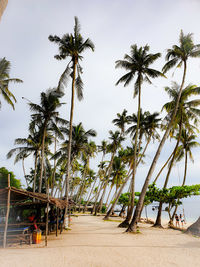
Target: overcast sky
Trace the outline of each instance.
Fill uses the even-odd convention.
[[[194,32],[194,43],[200,43],[200,30],[199,25],[200,1],[196,0],[100,0],[18,0],[10,0],[0,22],[0,32],[1,36],[0,49],[0,58],[4,57],[11,62],[12,66],[10,76],[22,79],[25,83],[17,85],[13,83],[10,89],[17,98],[17,102],[15,111],[2,100],[2,107],[0,113],[1,131],[0,146],[1,150],[0,157],[0,165],[14,171],[17,177],[23,177],[21,163],[13,164],[14,159],[6,160],[6,155],[9,150],[14,147],[14,138],[27,137],[27,131],[30,115],[26,101],[22,100],[22,96],[27,98],[34,102],[39,104],[40,93],[51,87],[56,86],[59,78],[66,65],[67,61],[57,61],[54,57],[58,50],[57,46],[47,40],[50,34],[62,35],[73,31],[74,21],[74,15],[79,18],[81,25],[81,32],[84,38],[88,37],[95,43],[95,52],[85,52],[82,64],[84,71],[83,77],[84,83],[84,100],[80,103],[76,98],[74,119],[75,123],[83,122],[85,129],[94,128],[98,134],[96,140],[97,144],[108,137],[108,131],[114,128],[111,121],[116,117],[116,113],[127,109],[130,114],[137,111],[137,99],[133,99],[133,84],[125,88],[121,85],[115,86],[116,81],[124,74],[123,70],[115,70],[115,61],[123,58],[124,54],[130,52],[130,45],[135,44],[142,46],[149,44],[152,53],[162,52],[162,56],[153,67],[162,70],[166,49],[177,43],[181,28],[185,33]],[[171,81],[174,80],[180,83],[182,75],[182,70],[177,70],[172,78],[172,71],[168,75],[168,79],[161,78],[153,80],[153,85],[144,84],[142,90],[142,105],[143,111],[160,111],[163,104],[169,100],[167,95],[164,91],[164,86],[170,86]],[[200,86],[200,59],[189,60],[186,84],[192,83]],[[200,159],[199,150],[194,150],[195,164],[190,166],[188,173],[188,183],[199,183],[199,165]],[[70,97],[70,85],[66,90],[66,94],[63,101],[68,104],[62,109],[62,116],[69,119]],[[163,151],[155,173],[171,153],[172,147],[167,143]],[[137,177],[137,187],[141,185],[146,175],[149,165],[147,164],[138,170]],[[178,183],[182,179],[183,163],[175,168],[171,181]],[[146,162],[150,163],[154,155],[157,143],[148,150]],[[26,164],[27,172],[33,160],[29,159]]]

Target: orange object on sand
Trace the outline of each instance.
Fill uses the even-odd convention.
[[[33,244],[39,244],[41,241],[41,230],[37,230],[33,232],[32,237]]]

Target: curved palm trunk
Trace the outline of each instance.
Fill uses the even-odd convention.
[[[104,218],[105,220],[109,218],[113,211],[115,206],[116,205],[121,194],[125,186],[129,179],[131,174],[129,175],[128,175],[124,182],[121,186],[117,194],[114,202],[108,211],[105,217]]]
[[[100,200],[99,204],[97,208],[97,211],[101,211],[103,204],[104,197],[106,192],[107,186],[109,182],[109,178],[111,174],[112,170],[113,161],[114,159],[115,153],[114,151],[111,157],[111,160],[107,170],[106,175],[108,178],[106,182],[105,183],[104,189],[101,197]],[[108,176],[107,174],[108,171]]]
[[[167,165],[171,158],[172,158],[174,151],[173,151],[165,163],[162,167],[158,174],[154,180],[153,183],[156,183],[157,180],[164,169]]]
[[[179,144],[181,136],[182,128],[182,123],[181,121],[179,128],[179,134],[177,142],[173,152],[173,156],[171,161],[170,164],[169,168],[165,181],[163,188],[164,190],[167,187],[169,179],[171,172],[175,159],[176,154]],[[162,227],[161,223],[162,207],[163,203],[161,202],[160,202],[158,210],[158,212],[155,224],[153,225],[156,227]]]
[[[94,181],[91,189],[86,203],[84,208],[83,212],[85,212],[88,204],[90,201],[91,196],[94,189],[94,187],[96,183],[98,177],[96,177]]]
[[[107,207],[108,202],[112,189],[113,189],[113,185],[112,184],[108,194],[105,206]]]
[[[28,182],[26,176],[25,168],[24,163],[24,157],[22,160],[22,166],[24,174],[24,177],[26,182],[27,188],[28,186]]]
[[[88,162],[85,167],[85,168],[83,176],[83,181],[82,185],[80,189],[79,204],[79,211],[80,213],[81,202],[82,198],[81,200],[84,191],[86,179],[87,170]]]
[[[186,149],[185,152],[185,164],[184,177],[183,181],[182,186],[184,186],[186,181],[187,167],[188,158],[187,151]]]
[[[137,163],[137,167],[139,165],[141,161],[144,156],[150,142],[151,138],[151,136],[149,136],[149,137],[146,144],[141,156],[140,157]]]
[[[188,155],[187,157],[187,152],[185,149],[185,163],[184,176],[182,186],[184,186],[186,181],[187,167]],[[173,225],[173,221],[176,213],[177,211],[178,205],[176,205],[172,216],[170,219],[170,225]],[[179,200],[178,198],[178,200],[177,203]]]
[[[95,213],[96,216],[97,210],[97,202],[102,189],[103,189],[104,182],[102,180],[101,186],[100,186],[98,191],[96,195],[95,202],[93,206],[92,213]]]
[[[166,130],[155,155],[149,170],[142,189],[136,208],[134,214],[133,218],[129,227],[127,230],[129,232],[135,232],[136,234],[137,228],[136,230],[138,220],[139,218],[140,212],[142,208],[144,201],[145,195],[148,188],[149,183],[155,168],[161,152],[164,145],[169,135],[170,130],[173,124],[178,108],[182,91],[184,84],[186,73],[186,69],[187,69],[186,65],[186,61],[184,61],[184,70],[183,77],[179,92],[175,108],[171,119]]]
[[[35,168],[34,173],[33,186],[33,192],[35,193],[36,186],[36,182],[37,170],[37,162],[38,156],[38,152],[37,150],[35,157]]]
[[[91,195],[94,189],[94,187],[98,178],[97,175],[94,182],[94,183],[91,190],[86,204],[85,205],[83,213],[84,212],[85,212],[87,206],[90,200]],[[105,155],[104,151],[102,157],[101,161],[102,163]],[[96,197],[95,199],[95,208],[96,206]],[[99,169],[100,171],[100,166]],[[100,186],[100,181],[99,184]],[[93,209],[92,212],[93,214]],[[93,207],[94,209],[94,206]]]
[[[69,189],[70,170],[71,162],[71,154],[72,136],[72,125],[73,121],[74,107],[74,102],[75,88],[76,70],[77,63],[77,59],[74,59],[73,66],[73,70],[72,87],[71,102],[70,119],[69,126],[70,124],[69,133],[69,141],[68,145],[67,162],[67,169],[65,183],[65,197],[67,205],[65,209],[64,220],[65,222],[65,218],[67,213],[68,207]]]

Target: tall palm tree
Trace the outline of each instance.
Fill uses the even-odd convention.
[[[133,218],[129,227],[126,231],[132,231],[136,232],[137,221],[138,221],[143,205],[146,192],[151,178],[160,154],[165,142],[168,137],[171,128],[174,122],[178,108],[182,90],[184,85],[186,75],[187,65],[187,61],[190,57],[194,58],[195,57],[200,57],[200,45],[194,45],[192,38],[192,34],[184,35],[182,31],[181,32],[179,40],[180,45],[175,45],[170,49],[168,49],[166,57],[167,62],[163,68],[163,72],[165,73],[175,66],[180,68],[183,64],[183,75],[181,84],[178,95],[176,104],[173,111],[172,116],[163,136],[156,153],[154,157],[146,178],[136,207]]]
[[[58,44],[59,48],[59,54],[55,56],[56,59],[61,60],[69,58],[69,62],[66,68],[60,78],[58,85],[58,90],[62,90],[66,83],[68,77],[72,77],[72,83],[71,104],[70,119],[69,140],[67,162],[66,184],[65,193],[66,200],[68,200],[69,188],[70,166],[72,140],[72,136],[74,104],[74,100],[75,88],[77,89],[77,96],[79,100],[83,100],[83,83],[81,78],[82,68],[80,65],[80,62],[83,58],[82,54],[85,50],[90,49],[94,52],[94,45],[88,37],[85,41],[80,33],[80,25],[77,17],[75,17],[75,21],[74,32],[73,34],[66,34],[61,38],[55,35],[55,36],[50,35],[49,40]]]
[[[161,55],[160,53],[152,54],[148,53],[150,48],[148,45],[138,48],[136,44],[131,46],[131,55],[125,54],[124,60],[120,60],[116,61],[116,68],[123,68],[128,72],[119,79],[116,84],[123,83],[125,87],[129,85],[132,80],[136,77],[134,88],[134,97],[138,94],[138,103],[137,120],[137,124],[135,136],[135,142],[134,159],[135,157],[133,168],[132,184],[131,197],[131,207],[129,212],[132,214],[134,205],[134,187],[136,171],[136,164],[137,160],[136,158],[138,143],[138,134],[140,122],[141,99],[141,86],[145,81],[151,84],[151,78],[155,78],[164,75],[159,71],[148,67],[155,62]]]
[[[23,81],[19,79],[15,78],[10,78],[9,74],[11,66],[11,63],[4,58],[0,59],[0,93],[8,104],[12,106],[13,109],[15,109],[14,107],[14,103],[16,103],[16,99],[12,92],[10,91],[9,86],[11,82],[22,83]],[[0,108],[1,106],[1,100],[0,102]]]
[[[41,193],[42,183],[44,168],[44,159],[45,145],[45,141],[47,134],[48,130],[52,130],[53,129],[59,134],[60,134],[60,130],[57,125],[57,123],[59,123],[63,125],[66,124],[66,120],[63,119],[59,117],[59,112],[56,110],[64,103],[60,103],[59,98],[63,96],[63,94],[55,89],[54,88],[53,89],[49,89],[46,93],[44,92],[41,93],[40,105],[32,103],[29,103],[30,110],[35,113],[31,115],[32,119],[32,121],[30,124],[30,129],[37,127],[41,128],[42,134],[41,156],[41,168],[39,184],[39,193]]]
[[[199,119],[200,113],[200,109],[196,108],[200,105],[200,100],[198,99],[192,100],[188,99],[193,96],[198,95],[200,94],[200,88],[193,85],[189,85],[183,89],[181,94],[178,108],[174,122],[170,131],[172,135],[176,129],[176,131],[178,130],[177,140],[176,145],[174,149],[172,158],[170,162],[169,167],[164,184],[163,188],[167,187],[172,168],[173,167],[182,132],[182,130],[183,126],[188,129],[188,130],[193,131],[194,126],[191,125],[192,121],[196,126]],[[167,121],[169,121],[172,115],[174,107],[176,104],[177,99],[179,90],[179,87],[175,82],[172,87],[173,88],[166,87],[165,89],[169,94],[170,98],[172,98],[172,101],[166,103],[163,107],[168,113],[165,119]],[[159,227],[161,227],[162,202],[160,202],[158,212],[157,218],[155,223],[154,226]]]

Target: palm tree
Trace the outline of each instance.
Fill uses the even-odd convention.
[[[15,109],[14,107],[14,103],[16,103],[16,99],[14,95],[12,93],[9,88],[9,85],[11,82],[22,83],[23,81],[19,79],[15,78],[10,78],[9,74],[11,65],[11,63],[4,58],[3,58],[1,59],[0,60],[0,93],[8,104],[12,106],[13,109]],[[0,102],[0,108],[1,106],[1,100]]]
[[[168,183],[171,172],[175,159],[181,136],[183,126],[191,131],[193,131],[194,126],[191,125],[191,122],[194,122],[196,125],[199,120],[198,116],[200,116],[200,109],[196,108],[200,105],[200,101],[199,99],[191,100],[189,98],[196,95],[200,94],[200,88],[197,87],[193,85],[189,85],[183,89],[181,95],[178,108],[175,119],[170,132],[171,136],[177,128],[178,126],[178,135],[176,145],[174,149],[172,158],[170,162],[169,167],[163,188],[166,188]],[[173,100],[167,103],[162,107],[168,112],[168,113],[165,119],[165,121],[169,121],[172,115],[174,107],[176,104],[177,99],[179,90],[179,87],[175,82],[172,87],[173,88],[166,87],[165,89],[169,94],[169,95],[172,99]],[[160,202],[158,212],[157,218],[155,223],[154,226],[159,227],[161,227],[161,218],[162,206],[162,202]]]
[[[131,55],[126,54],[124,57],[124,60],[120,60],[116,61],[116,68],[122,67],[128,72],[119,79],[116,84],[124,83],[125,88],[133,80],[135,76],[137,76],[134,87],[134,97],[138,94],[138,103],[137,120],[137,124],[135,136],[135,142],[134,159],[135,157],[133,168],[132,184],[131,195],[131,205],[130,212],[132,215],[134,204],[134,187],[136,171],[136,164],[137,160],[136,157],[138,144],[138,134],[140,122],[141,99],[141,87],[144,81],[145,81],[151,84],[151,78],[155,78],[163,75],[162,73],[154,69],[148,67],[157,60],[161,55],[160,53],[152,54],[148,54],[150,47],[147,45],[143,47],[138,48],[136,44],[131,46]]]
[[[182,186],[184,186],[186,181],[187,169],[188,160],[188,156],[193,163],[194,161],[193,156],[191,150],[193,148],[200,146],[200,143],[194,140],[198,137],[194,134],[189,132],[188,130],[184,129],[182,131],[180,140],[181,144],[178,148],[176,155],[176,162],[178,162],[185,158],[185,162],[184,175]],[[178,137],[179,136],[175,137],[178,138]]]
[[[58,116],[59,114],[57,110],[63,103],[60,103],[59,98],[63,96],[63,94],[55,89],[53,88],[54,89],[49,89],[46,93],[44,92],[41,93],[40,105],[32,103],[29,103],[30,110],[37,113],[31,114],[32,120],[30,124],[30,129],[37,127],[41,128],[42,134],[41,156],[41,168],[39,184],[39,193],[41,193],[43,175],[44,167],[44,159],[45,145],[45,141],[47,134],[48,130],[52,130],[53,129],[60,135],[60,131],[57,125],[57,123],[59,123],[63,125],[66,124],[66,120],[63,119]]]
[[[69,138],[68,153],[67,160],[68,158],[67,164],[66,183],[65,194],[66,200],[68,200],[69,188],[70,167],[71,163],[70,164],[71,155],[72,137],[74,104],[74,100],[75,88],[77,89],[77,96],[79,100],[83,100],[83,93],[82,91],[83,87],[83,83],[81,78],[82,68],[80,65],[80,62],[83,58],[82,54],[85,50],[90,49],[94,52],[94,45],[88,37],[85,41],[80,33],[80,26],[77,16],[75,19],[74,34],[66,34],[61,38],[55,35],[55,36],[50,35],[49,40],[58,44],[59,48],[59,54],[54,57],[59,60],[63,60],[67,58],[71,58],[66,68],[60,78],[58,85],[58,90],[62,90],[65,85],[66,85],[66,81],[68,77],[72,77],[72,85],[71,104],[70,119]]]
[[[175,66],[180,67],[183,65],[184,68],[183,73],[182,82],[179,91],[176,104],[173,111],[172,116],[168,124],[163,137],[160,143],[149,170],[142,189],[134,214],[133,218],[129,227],[127,231],[132,231],[136,232],[137,221],[138,221],[143,205],[146,192],[151,178],[160,154],[165,142],[168,137],[170,131],[175,119],[178,108],[182,90],[184,85],[186,75],[187,65],[187,60],[191,57],[200,57],[200,45],[194,45],[192,38],[192,34],[184,35],[182,31],[181,32],[179,40],[180,45],[173,45],[172,49],[168,49],[166,57],[167,62],[163,68],[163,72],[165,73]]]
[[[41,141],[42,139],[41,132],[37,132],[33,129],[31,129],[29,134],[27,138],[19,138],[15,139],[15,145],[22,145],[22,146],[15,148],[12,149],[8,152],[7,157],[8,159],[12,157],[13,155],[17,155],[15,157],[14,163],[16,163],[21,160],[31,155],[32,153],[34,156],[34,169],[33,188],[33,192],[35,192],[36,181],[37,169],[37,163],[39,155],[41,148]],[[27,180],[26,177],[25,175],[25,179]]]
[[[124,135],[125,131],[125,124],[129,122],[128,119],[127,114],[127,110],[124,109],[122,113],[123,114],[117,113],[117,118],[112,121],[113,122],[115,126],[119,127],[119,128],[121,131],[121,135]]]

